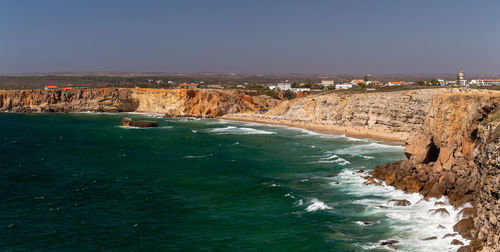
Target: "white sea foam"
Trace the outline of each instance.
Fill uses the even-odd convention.
[[[68,112],[71,114],[87,114],[104,115],[117,115],[121,113],[117,112],[103,112],[87,111],[82,111],[78,112]]]
[[[306,211],[311,212],[319,210],[325,210],[332,209],[332,208],[323,202],[315,198],[314,198],[310,200],[311,204],[306,208]]]
[[[379,153],[394,152],[400,152],[404,151],[404,147],[403,146],[395,145],[390,145],[378,143],[368,143],[370,144],[355,145],[342,149],[337,150],[336,149],[335,154],[341,154],[355,156],[367,154]]]
[[[230,123],[229,121],[221,119],[217,119],[219,120],[204,120],[204,124],[211,125],[227,124]]]
[[[141,115],[149,117],[158,118],[163,118],[164,115],[162,114],[154,113],[138,112],[122,112],[125,114],[137,115]]]
[[[297,206],[302,206],[303,205],[303,201],[304,200],[300,199],[293,204]]]
[[[276,134],[276,132],[255,129],[253,128],[240,127],[230,126],[226,126],[228,127],[220,128],[216,128],[208,130],[208,132],[220,134],[235,134],[246,135],[265,134]]]
[[[363,185],[365,173],[356,173],[354,169],[346,169],[334,179],[339,180],[342,187],[337,187],[345,193],[363,197],[364,199],[354,201],[353,203],[367,206],[366,210],[360,214],[366,217],[383,214],[387,216],[395,237],[388,237],[388,239],[398,240],[398,251],[456,251],[459,245],[449,245],[453,239],[457,239],[466,244],[470,242],[459,235],[452,237],[443,238],[446,234],[453,233],[453,225],[457,222],[456,217],[459,211],[464,207],[470,207],[470,204],[456,209],[448,203],[447,198],[424,200],[422,195],[416,193],[408,194],[389,186]],[[428,213],[430,209],[445,208],[450,214],[449,216],[433,215]],[[392,199],[407,200],[412,204],[409,206],[394,206],[387,201]],[[440,201],[447,203],[447,206],[435,206],[434,203]],[[423,239],[434,236],[438,239],[424,241]],[[365,244],[362,246],[378,246],[378,244]],[[442,225],[444,229],[438,228],[438,225]],[[335,181],[330,184],[335,186]]]
[[[330,155],[326,157],[324,157],[317,161],[316,163],[336,163],[342,166],[344,166],[350,164],[350,162],[349,161],[338,156],[334,154],[335,155]]]
[[[185,156],[182,158],[187,159],[198,159],[210,157],[214,156],[214,154],[209,154],[207,155],[190,156]]]

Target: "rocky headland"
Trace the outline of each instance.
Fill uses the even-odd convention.
[[[375,167],[368,182],[378,184],[377,180],[410,193],[420,193],[426,197],[439,198],[446,195],[451,204],[457,207],[470,203],[473,207],[463,209],[453,230],[471,241],[471,245],[462,247],[459,251],[500,251],[500,92],[462,89],[434,89],[384,93],[344,94],[330,94],[314,96],[284,102],[264,114],[241,114],[225,116],[232,119],[291,126],[326,132],[343,133],[347,135],[405,142],[407,160],[400,161]]]
[[[390,92],[344,93],[336,92],[309,96],[283,102],[266,96],[249,96],[230,91],[212,90],[184,90],[103,88],[99,89],[36,90],[18,90],[0,91],[0,111],[23,112],[138,112],[163,114],[168,117],[184,116],[203,117],[218,117],[226,119],[284,125],[332,133],[402,142],[408,144],[405,152],[407,159],[375,167],[369,180],[387,184],[410,193],[420,193],[426,197],[436,197],[447,196],[451,204],[458,207],[470,202],[473,208],[466,208],[461,212],[454,230],[472,241],[470,245],[462,247],[460,251],[499,251],[500,244],[500,92],[462,89],[431,89]],[[438,208],[432,214],[447,214]]]
[[[230,91],[212,90],[159,89],[141,89],[115,88],[81,89],[76,88],[72,89],[44,90],[0,90],[0,111],[17,112],[84,112],[88,111],[95,112],[139,112],[163,114],[167,116],[176,117],[188,116],[193,117],[216,117],[231,113],[254,113],[267,110],[277,105],[278,100],[265,96],[250,96]]]

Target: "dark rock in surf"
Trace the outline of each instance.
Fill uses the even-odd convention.
[[[454,237],[458,234],[456,233],[450,233],[446,234],[443,238],[444,239],[450,237]]]
[[[441,208],[437,209],[432,209],[427,212],[431,215],[438,215],[442,217],[446,217],[451,215],[450,214],[445,208]]]
[[[457,232],[465,238],[470,240],[471,239],[472,239],[471,231],[474,229],[474,224],[473,219],[472,217],[468,217],[470,218],[463,219],[453,226],[453,230],[456,232]]]
[[[373,221],[368,220],[366,221],[359,221],[365,226],[371,226],[375,224],[375,222]]]
[[[458,252],[471,252],[472,250],[471,251],[471,246],[469,245],[465,246],[461,246],[457,251]]]
[[[441,201],[438,201],[434,203],[434,206],[446,206],[447,204]]]
[[[384,241],[380,242],[381,247],[382,246],[385,246],[391,249],[397,249],[397,245],[394,245],[400,241],[394,240],[386,240],[388,241]]]
[[[388,201],[388,203],[393,205],[394,206],[409,206],[412,204],[407,200],[402,199],[404,200],[402,200],[392,199]]]
[[[425,241],[431,240],[435,240],[438,238],[435,236],[431,236],[433,237],[428,237],[421,240]]]
[[[460,219],[472,217],[475,217],[476,215],[476,210],[473,208],[464,208],[457,214],[457,218]]]
[[[123,118],[120,124],[120,126],[131,127],[147,128],[148,127],[157,127],[158,125],[158,123],[154,121],[145,121],[147,120],[139,121],[134,121],[130,118]]]
[[[464,245],[462,242],[456,239],[453,239],[451,243],[449,244],[454,245]]]

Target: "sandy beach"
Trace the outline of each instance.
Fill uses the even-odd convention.
[[[383,129],[360,127],[352,127],[333,125],[329,124],[327,125],[310,122],[294,121],[284,118],[275,119],[268,116],[256,114],[229,114],[220,118],[223,119],[237,121],[260,123],[293,127],[305,129],[321,133],[338,134],[343,134],[347,136],[359,138],[365,138],[390,142],[405,143],[411,133],[405,132],[395,132]]]

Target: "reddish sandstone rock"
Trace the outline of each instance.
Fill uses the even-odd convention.
[[[446,190],[446,188],[443,184],[439,183],[435,184],[434,184],[427,195],[427,197],[431,197],[438,198],[442,197]]]
[[[408,144],[405,151],[405,154],[408,159],[412,159],[418,162],[423,162],[425,161],[427,157],[432,144],[432,139],[430,136],[419,133],[417,133],[410,137]]]
[[[456,232],[457,232],[465,238],[468,239],[472,239],[471,231],[476,227],[474,227],[473,218],[471,217],[469,218],[463,219],[453,226],[453,230]]]

